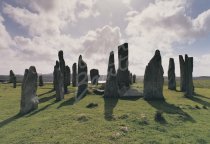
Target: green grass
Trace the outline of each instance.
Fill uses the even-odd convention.
[[[38,109],[26,115],[21,117],[18,115],[20,103],[20,85],[14,90],[10,84],[0,84],[0,143],[3,144],[56,144],[75,144],[85,144],[89,143],[100,144],[126,144],[130,143],[137,144],[179,144],[183,143],[196,144],[205,144],[210,143],[210,89],[206,87],[201,87],[202,83],[197,82],[201,85],[195,88],[197,95],[192,99],[183,98],[184,93],[171,91],[167,89],[167,86],[164,87],[164,95],[167,101],[149,102],[145,101],[141,98],[136,100],[124,100],[110,99],[104,100],[101,96],[93,95],[89,95],[77,103],[74,103],[74,93],[76,89],[71,87],[69,88],[71,93],[65,96],[65,100],[56,103],[54,97],[55,93],[51,91],[53,85],[46,85],[38,90],[37,94],[39,95],[40,103]],[[163,112],[166,123],[159,123],[154,120],[155,114],[158,110]],[[88,109],[85,107],[91,102],[99,104],[98,108]],[[136,84],[132,86],[142,91],[143,85],[141,84]],[[208,109],[203,108],[204,104]]]

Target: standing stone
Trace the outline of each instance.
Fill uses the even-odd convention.
[[[38,102],[39,104],[38,97],[36,95],[37,88],[37,84],[38,74],[37,76],[36,68],[33,66],[29,67],[31,68],[25,70],[25,72],[22,85],[21,98],[21,105],[20,112],[21,114],[25,114],[30,112],[38,108]]]
[[[14,76],[13,81],[13,88],[16,88],[16,76]]]
[[[63,50],[59,51],[58,55],[59,59],[59,64],[61,72],[63,76],[64,88],[64,93],[67,94],[68,93],[67,82],[67,77],[66,72],[65,61],[63,57],[63,51],[61,51]]]
[[[91,83],[94,85],[98,85],[98,81],[100,76],[99,74],[99,70],[95,69],[91,69],[90,72]]]
[[[72,67],[72,86],[75,87],[77,86],[77,65],[75,62]]]
[[[134,73],[133,78],[133,83],[136,83],[136,75]]]
[[[182,55],[179,55],[180,69],[180,91],[185,92],[186,88],[186,83],[185,72],[186,74],[185,65],[185,61]],[[187,55],[185,55],[185,59],[187,59]]]
[[[117,82],[117,76],[115,66],[114,56],[114,52],[113,51],[110,53],[108,65],[108,69],[107,73],[108,72],[107,76],[105,89],[104,96],[106,98],[115,98],[119,97],[118,88],[119,90]]]
[[[169,61],[168,76],[168,89],[172,90],[176,90],[176,82],[175,69],[175,65],[173,57],[172,59],[171,57]]]
[[[154,57],[152,58],[146,67],[144,78],[144,99],[149,100],[164,100],[163,93],[164,76],[163,78],[164,71],[162,66],[162,62],[160,52],[159,50],[156,50]]]
[[[185,64],[186,76],[185,74],[186,80],[186,89],[185,96],[190,98],[193,97],[194,91],[193,79],[192,75],[193,71],[193,59],[194,58],[190,57],[186,59]]]
[[[64,82],[63,77],[63,75],[61,71],[58,67],[55,67],[54,74],[55,72],[55,83],[56,97],[56,101],[62,101],[60,100],[64,99],[64,85],[63,80]]]
[[[15,75],[13,71],[11,70],[10,69],[9,82],[9,83],[13,83]]]
[[[129,77],[130,75],[129,80],[131,86],[133,83],[133,74],[129,72],[130,73]]]
[[[44,86],[42,74],[41,76],[40,74],[39,79],[39,85],[40,87]]]
[[[86,95],[88,88],[88,77],[87,72],[88,68],[87,70],[87,65],[83,60],[81,55],[79,56],[78,67],[78,86],[77,95],[76,99],[79,100],[83,98],[85,95],[86,97]]]
[[[117,73],[117,80],[119,88],[120,89],[129,88],[130,86],[130,80],[129,82],[130,76],[128,68],[129,63],[128,62],[128,43],[124,43],[124,44],[119,46],[118,49],[118,58],[119,62],[118,63],[119,65]]]
[[[71,84],[71,71],[69,66],[66,66],[66,76],[67,82],[67,86],[70,86]]]
[[[56,65],[54,67],[53,76],[53,80],[54,90],[56,90],[56,68],[60,69],[59,68],[59,63],[60,62],[56,61]]]

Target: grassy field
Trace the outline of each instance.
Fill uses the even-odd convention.
[[[183,93],[168,90],[166,85],[164,88],[164,95],[167,101],[148,102],[142,99],[142,98],[130,100],[114,99],[104,99],[100,96],[91,94],[87,96],[77,103],[74,103],[74,96],[75,88],[69,87],[71,93],[65,96],[65,100],[59,102],[55,102],[55,93],[51,90],[53,85],[46,85],[42,88],[38,88],[38,94],[40,102],[38,109],[24,116],[18,116],[20,101],[20,85],[14,90],[10,84],[0,84],[0,143],[3,144],[90,144],[129,144],[127,143],[136,144],[188,144],[205,144],[210,143],[210,82],[206,81],[195,81],[196,95],[193,99],[184,98]],[[162,111],[166,122],[159,122],[155,121],[155,115],[156,111]],[[98,104],[98,107],[91,109],[85,107],[92,102]],[[142,84],[136,84],[132,87],[142,91]]]

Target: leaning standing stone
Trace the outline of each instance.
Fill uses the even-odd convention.
[[[37,69],[33,66],[29,67],[31,68],[25,70],[25,72],[22,85],[21,98],[21,105],[20,112],[21,114],[25,114],[30,112],[38,108],[38,103],[39,103],[38,99],[36,95],[37,87],[37,80],[38,76],[36,70]]]
[[[172,59],[171,57],[169,61],[168,76],[168,89],[172,90],[176,90],[176,82],[175,69],[175,65],[173,57]]]
[[[114,56],[114,52],[112,51],[110,54],[109,58],[108,67],[107,76],[105,89],[104,93],[104,97],[107,98],[118,98],[119,96],[118,90],[117,77],[115,66]]]
[[[88,80],[87,69],[87,65],[83,60],[81,55],[79,56],[78,67],[78,86],[77,95],[76,99],[79,100],[83,98],[85,96],[86,96],[87,91],[88,87]]]
[[[152,58],[146,67],[144,78],[144,99],[149,100],[164,100],[163,93],[164,76],[163,78],[164,71],[162,66],[162,62],[160,52],[159,50],[156,50],[154,57]]]

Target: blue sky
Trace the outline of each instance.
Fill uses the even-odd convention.
[[[102,0],[45,0],[0,0],[0,51],[1,55],[0,60],[0,74],[8,74],[9,70],[13,69],[16,74],[23,74],[25,68],[35,65],[39,73],[52,73],[54,64],[57,59],[57,52],[62,49],[64,51],[64,55],[67,64],[71,67],[74,62],[77,62],[79,54],[82,54],[85,61],[87,62],[89,70],[92,68],[98,68],[102,74],[106,74],[109,52],[113,50],[117,54],[117,50],[117,46],[125,42],[129,42],[129,58],[130,70],[138,75],[144,75],[144,71],[147,64],[153,55],[156,49],[160,49],[162,56],[162,62],[166,76],[168,65],[168,61],[170,57],[174,57],[176,64],[176,74],[179,75],[179,67],[178,54],[182,55],[187,54],[194,57],[194,76],[210,75],[210,71],[206,68],[210,66],[210,32],[210,0]],[[117,67],[117,55],[116,56],[116,65]]]

